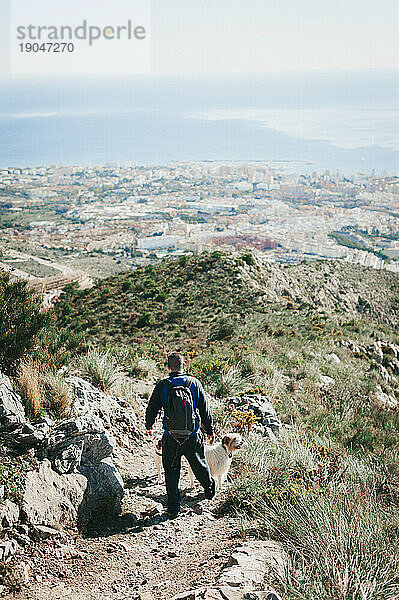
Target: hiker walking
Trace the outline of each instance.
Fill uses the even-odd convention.
[[[164,414],[163,420],[162,455],[168,501],[167,514],[170,518],[176,517],[180,510],[180,495],[178,487],[181,467],[181,457],[185,456],[188,461],[195,476],[204,489],[206,499],[210,499],[214,497],[216,489],[216,481],[211,477],[204,453],[204,437],[200,427],[201,423],[210,439],[211,444],[215,441],[212,418],[203,387],[199,380],[184,373],[185,367],[185,361],[182,355],[178,353],[171,353],[168,358],[169,377],[157,383],[152,394],[147,407],[145,421],[147,434],[151,434],[153,425],[162,407]]]

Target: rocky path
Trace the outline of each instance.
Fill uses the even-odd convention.
[[[181,514],[177,520],[166,520],[162,514],[166,499],[164,485],[156,484],[156,472],[152,457],[152,443],[146,440],[141,446],[135,448],[128,468],[130,474],[125,481],[126,491],[123,513],[111,526],[58,540],[44,541],[28,546],[25,550],[22,569],[26,582],[25,588],[14,597],[20,600],[163,600],[169,599],[176,593],[213,582],[228,558],[232,547],[239,543],[235,536],[236,524],[231,517],[219,517],[218,512],[222,495],[211,501],[203,500],[200,488],[185,495]],[[187,472],[183,469],[181,488],[188,486]]]

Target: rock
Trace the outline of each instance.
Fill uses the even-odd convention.
[[[106,394],[95,387],[85,380],[79,377],[73,376],[66,380],[70,388],[73,399],[72,408],[73,414],[77,416],[91,414],[100,418],[103,422],[106,428],[114,433],[117,439],[119,435],[123,433],[132,436],[137,429],[137,418],[133,408],[125,398],[119,398]]]
[[[324,375],[320,375],[319,377],[320,381],[321,384],[325,386],[333,385],[335,382],[336,381],[332,378],[328,376]]]
[[[18,522],[19,518],[19,507],[15,504],[9,500],[6,500],[0,504],[0,531],[4,528],[11,528],[15,526]]]
[[[170,600],[282,600],[273,590],[260,591],[259,587],[263,585],[265,576],[270,568],[279,578],[285,574],[288,563],[288,557],[277,542],[269,541],[254,541],[243,544],[232,552],[227,564],[218,579],[218,583],[208,588],[200,588],[176,595]]]
[[[85,476],[87,480],[87,484],[83,500],[79,508],[79,521],[82,526],[94,519],[99,518],[103,521],[110,520],[121,512],[122,501],[124,494],[124,487],[122,477],[110,459],[107,459],[96,465],[87,466],[82,464],[78,471]]]
[[[226,402],[239,407],[248,406],[248,408],[253,410],[255,414],[259,417],[259,423],[272,429],[272,431],[278,433],[281,427],[281,424],[277,416],[277,414],[273,406],[268,397],[260,394],[244,394],[243,396],[231,397],[226,399]]]
[[[65,533],[53,528],[42,525],[36,525],[33,530],[34,536],[41,539],[58,539],[66,537]]]
[[[87,478],[81,474],[60,475],[52,470],[49,460],[43,460],[37,469],[28,473],[26,477],[25,490],[21,505],[21,513],[25,521],[33,525],[44,525],[50,527],[58,527],[75,526],[78,518],[78,511],[84,497],[87,486]]]
[[[256,541],[252,542],[248,542],[235,549],[231,555],[226,568],[222,572],[219,578],[219,582],[234,587],[240,587],[253,588],[262,583],[265,573],[269,569],[273,569],[281,578],[284,574],[288,563],[288,559],[281,547],[277,542],[269,541]]]
[[[392,394],[388,394],[383,391],[381,387],[378,384],[375,394],[375,404],[379,407],[383,409],[390,409],[392,410],[398,408],[399,402],[396,397]]]
[[[0,562],[8,563],[14,555],[20,548],[20,547],[16,540],[12,539],[13,540],[8,540],[0,542]]]
[[[14,390],[10,380],[7,376],[0,372],[0,430],[13,431],[20,425],[26,423],[25,410],[23,404],[22,404],[20,395],[16,392]]]
[[[13,435],[13,440],[16,445],[24,448],[28,448],[41,444],[50,430],[50,427],[54,425],[54,421],[46,417],[43,418],[32,423],[26,423],[17,431]]]
[[[112,454],[117,445],[115,440],[111,434],[105,430],[103,421],[98,417],[92,414],[86,416],[82,416],[62,421],[55,426],[46,440],[45,456],[51,460],[53,468],[59,473],[64,474],[74,472],[82,465],[88,466],[92,464],[96,465]]]
[[[332,362],[334,362],[336,364],[340,364],[341,361],[339,357],[334,353],[330,353],[327,358]]]

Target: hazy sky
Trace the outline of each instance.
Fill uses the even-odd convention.
[[[153,71],[157,73],[192,73],[270,71],[330,69],[399,68],[399,44],[398,40],[399,0],[152,0],[152,57]],[[5,75],[5,60],[7,53],[7,6],[10,0],[0,0],[2,11],[0,22],[0,52],[3,58],[3,66],[0,70]],[[97,0],[92,22],[101,14],[101,5],[116,4],[127,0]],[[40,15],[40,2],[37,2],[38,21],[45,23],[45,15]],[[75,2],[79,5],[79,0],[64,0],[72,10]]]
[[[324,69],[371,68],[386,68],[399,67],[399,0],[153,0],[154,67],[161,72],[176,71],[192,72],[229,71]]]

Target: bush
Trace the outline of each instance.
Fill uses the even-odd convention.
[[[41,414],[44,408],[45,400],[45,392],[42,381],[42,376],[39,365],[31,359],[28,359],[20,364],[17,373],[17,384],[25,400],[25,406],[27,414],[30,418],[35,418]]]
[[[70,398],[68,387],[63,376],[58,373],[50,373],[45,374],[43,377],[43,384],[46,396],[45,405],[55,416],[62,417],[68,414],[71,404],[71,396]]]
[[[155,324],[155,321],[153,315],[149,312],[144,312],[138,319],[136,324],[138,328],[141,328]]]
[[[218,374],[214,391],[217,398],[225,398],[231,396],[236,395],[250,387],[249,380],[248,378],[243,378],[240,372],[239,366],[231,366],[225,371]]]
[[[49,313],[43,309],[40,297],[22,280],[11,281],[10,274],[0,271],[0,304],[2,308],[0,318],[0,368],[9,373],[14,373],[19,361],[33,346],[38,334],[49,321]]]
[[[255,266],[256,264],[256,262],[252,252],[248,251],[241,256],[241,258],[247,265],[251,266]]]
[[[114,391],[123,376],[118,360],[111,355],[109,351],[101,351],[92,347],[86,355],[78,359],[77,365],[83,376],[86,376],[91,382],[95,386],[106,392],[110,392]]]
[[[213,340],[223,340],[231,338],[234,333],[236,329],[235,323],[226,317],[222,317],[217,323],[212,337]]]
[[[128,366],[129,374],[132,376],[139,379],[145,379],[152,376],[156,376],[159,372],[159,370],[156,361],[146,358],[141,357],[134,359],[132,363]]]

